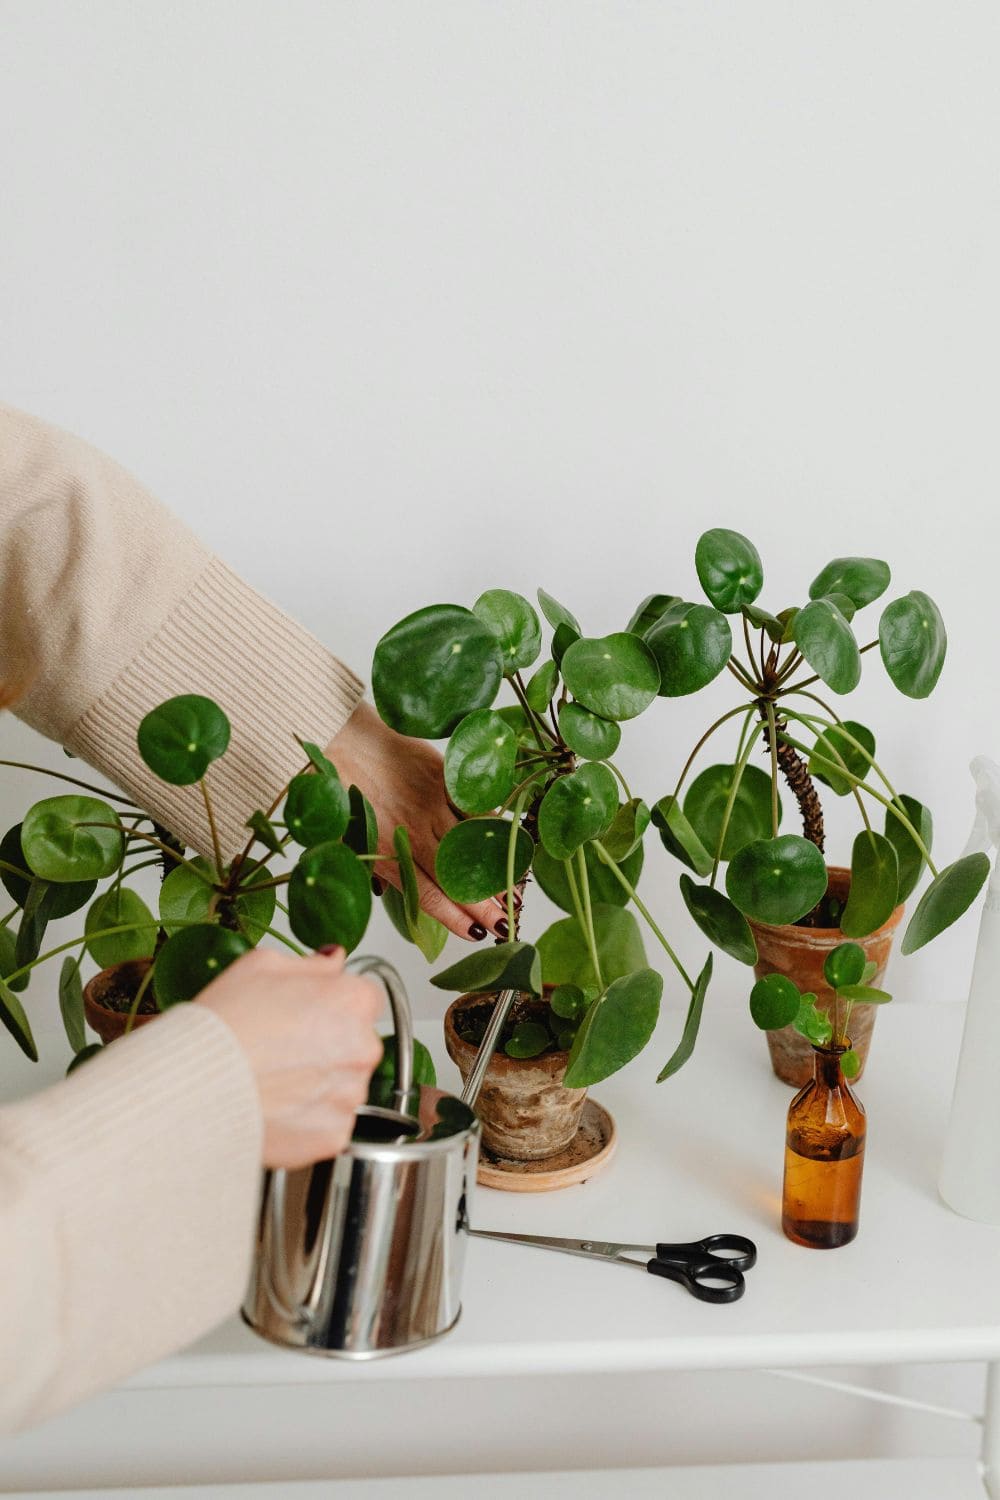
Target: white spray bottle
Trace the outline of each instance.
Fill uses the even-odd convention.
[[[994,863],[982,914],[951,1112],[939,1182],[940,1194],[949,1206],[964,1217],[1000,1226],[1000,857]],[[965,854],[1000,848],[1000,766],[985,756],[975,757],[970,768],[976,783],[976,817]]]

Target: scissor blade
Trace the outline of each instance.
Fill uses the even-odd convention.
[[[534,1235],[469,1229],[468,1233],[472,1236],[555,1251],[590,1258],[609,1260],[616,1259],[621,1247],[615,1243]]]

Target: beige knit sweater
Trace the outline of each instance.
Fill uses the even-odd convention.
[[[237,578],[116,464],[78,439],[0,405],[0,703],[15,700],[14,713],[95,766],[194,848],[208,850],[208,832],[196,788],[167,788],[145,769],[135,746],[135,729],[147,709],[177,692],[204,692],[223,706],[234,728],[229,752],[212,767],[212,789],[225,853],[244,842],[243,822],[256,807],[268,805],[302,759],[292,732],[327,744],[361,698],[359,680],[300,627]],[[179,1008],[109,1049],[64,1082],[0,1112],[0,1431],[44,1418],[189,1342],[238,1307],[247,1275],[257,1190],[261,1124],[254,1080],[226,1023],[196,1004]]]

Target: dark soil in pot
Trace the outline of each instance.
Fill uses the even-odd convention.
[[[814,992],[820,1009],[829,1010],[834,997],[822,970],[827,955],[846,939],[838,925],[826,926],[796,924],[773,926],[749,921],[759,950],[755,973],[758,980],[775,971],[791,979],[803,993]],[[813,1046],[791,1026],[766,1033],[774,1073],[791,1087],[802,1088],[813,1075]],[[880,988],[891,951],[892,943],[905,909],[900,904],[882,927],[858,941],[868,959],[878,966],[869,984]],[[851,1011],[850,1033],[861,1064],[860,1077],[868,1057],[877,1006],[857,1003]],[[830,914],[842,912],[850,887],[850,870],[843,867],[828,867],[829,888],[815,920],[830,920]]]
[[[84,988],[84,1010],[87,1023],[106,1043],[124,1035],[128,1017],[140,985],[149,968],[149,959],[138,959],[111,966],[101,971],[90,979]],[[145,992],[132,1025],[132,1030],[156,1018],[159,1013],[150,985]]]
[[[497,1155],[513,1160],[528,1161],[543,1160],[566,1149],[577,1133],[587,1090],[564,1088],[562,1082],[570,1054],[554,1048],[532,1059],[514,1059],[501,1050],[511,1031],[509,1027],[488,1067],[476,1107],[482,1126],[484,1144]],[[445,1017],[445,1037],[448,1054],[458,1065],[464,1083],[473,1067],[479,1043],[495,1002],[493,995],[473,994],[460,997],[450,1005]],[[533,1019],[545,1013],[543,1005],[525,995],[516,1004],[517,1020]]]

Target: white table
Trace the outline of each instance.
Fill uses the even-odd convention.
[[[764,1046],[741,1009],[722,1003],[709,1007],[696,1060],[670,1083],[655,1088],[650,1079],[672,1046],[679,1018],[671,1011],[648,1053],[595,1091],[618,1119],[622,1144],[607,1171],[582,1187],[536,1197],[479,1191],[472,1216],[477,1226],[642,1241],[695,1238],[717,1230],[735,1230],[756,1239],[760,1255],[743,1301],[723,1307],[698,1303],[672,1284],[627,1270],[508,1245],[470,1242],[462,1319],[455,1332],[421,1352],[363,1365],[308,1358],[274,1349],[233,1321],[191,1349],[135,1377],[127,1389],[164,1401],[174,1392],[322,1390],[343,1386],[387,1395],[395,1382],[489,1383],[513,1377],[677,1371],[767,1370],[793,1372],[817,1366],[962,1361],[990,1362],[982,1452],[985,1493],[1000,1500],[1000,1231],[963,1220],[944,1208],[935,1189],[936,1169],[961,1026],[961,1007],[896,1005],[880,1015],[869,1073],[859,1088],[870,1118],[860,1238],[837,1252],[815,1252],[792,1245],[779,1231],[778,1213],[784,1118],[791,1093],[770,1076]],[[440,1057],[436,1027],[419,1029]],[[443,1083],[453,1076],[447,1061],[439,1069]],[[971,1493],[948,1481],[950,1495]]]

